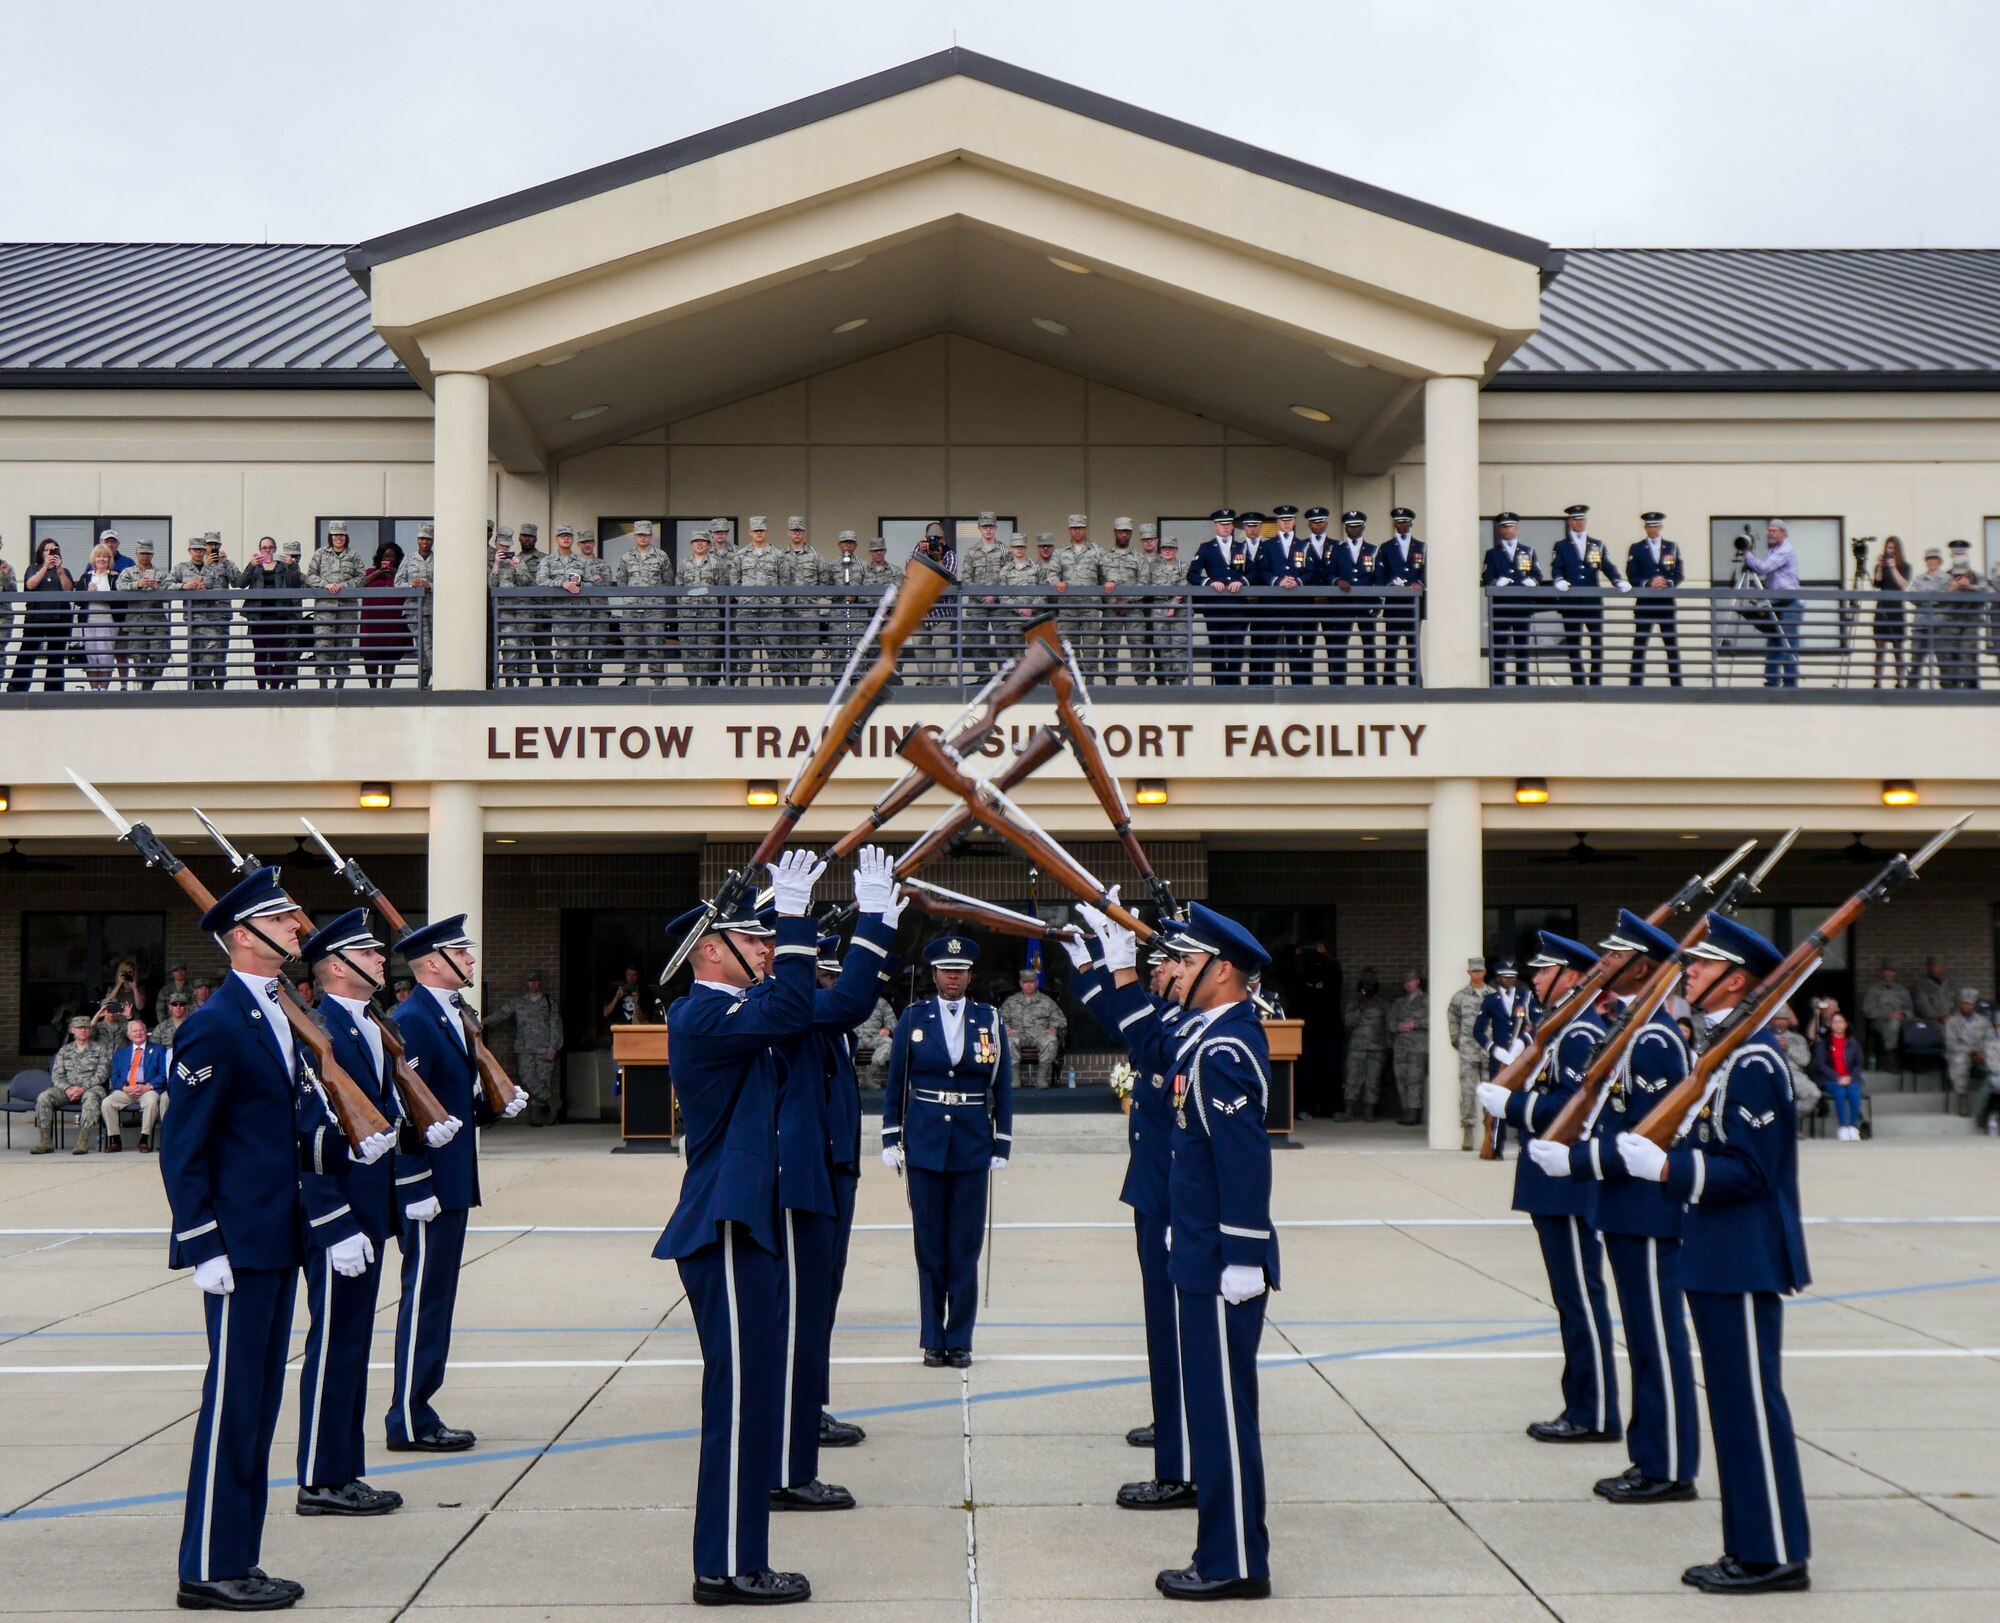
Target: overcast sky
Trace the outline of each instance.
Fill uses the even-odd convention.
[[[855,4],[638,0],[345,0],[313,5],[257,0],[0,0],[0,59],[10,63],[0,158],[0,239],[354,241],[693,133],[956,43],[1560,245],[2000,246],[1994,72],[2000,53],[1997,0],[1116,0],[861,0]]]

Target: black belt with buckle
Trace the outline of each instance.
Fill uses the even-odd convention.
[[[945,1105],[967,1105],[985,1103],[985,1092],[971,1093],[916,1089],[913,1097],[922,1102]]]

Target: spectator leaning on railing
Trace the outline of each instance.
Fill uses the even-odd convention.
[[[165,589],[167,576],[154,565],[154,543],[142,539],[135,543],[136,563],[118,573],[115,590],[134,599],[122,607],[121,637],[130,686],[142,691],[151,690],[165,671],[170,650],[170,605],[157,595]]]
[[[18,583],[12,567],[4,558],[0,556],[0,672],[6,669],[6,652],[10,641],[14,617],[14,604],[5,598],[18,590]],[[4,547],[4,537],[0,537],[0,547]]]
[[[431,682],[431,648],[433,619],[434,555],[435,526],[427,521],[418,528],[415,551],[405,558],[397,570],[395,585],[411,589],[416,594],[404,602],[402,611],[412,640],[418,651],[418,681],[421,688],[429,689]]]
[[[1859,1142],[1863,1081],[1863,1055],[1861,1042],[1850,1034],[1846,1015],[1834,1010],[1814,1045],[1813,1077],[1832,1098],[1838,1124],[1838,1139]]]

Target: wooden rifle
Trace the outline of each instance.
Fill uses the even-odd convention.
[[[716,918],[732,910],[755,885],[760,871],[778,856],[801,817],[830,780],[843,756],[860,741],[861,731],[895,675],[900,652],[956,576],[919,551],[909,558],[901,585],[886,592],[833,692],[822,720],[822,736],[812,755],[800,766],[784,792],[778,817],[744,866],[728,875],[693,927],[682,940],[661,975],[660,984],[668,983]],[[859,670],[860,660],[872,640],[878,655],[865,671]]]
[[[1902,885],[1916,876],[1932,857],[1960,832],[1973,814],[1968,813],[1934,837],[1915,857],[1896,856],[1803,940],[1714,1028],[1707,1046],[1686,1078],[1669,1091],[1633,1130],[1662,1149],[1671,1148],[1708,1092],[1710,1082],[1731,1056],[1768,1023],[1777,1010],[1818,967],[1825,947],[1849,928],[1871,904],[1888,902]]]
[[[360,1086],[336,1063],[329,1039],[304,1008],[291,985],[281,975],[277,977],[278,1003],[298,1043],[309,1055],[342,1132],[357,1151],[364,1141],[387,1133],[391,1126]],[[146,823],[126,821],[93,786],[70,769],[71,780],[119,832],[120,841],[129,841],[148,867],[166,873],[204,914],[215,906],[216,898],[192,871],[165,845]],[[249,927],[276,950],[250,920]]]
[[[457,1005],[467,1033],[473,1062],[487,1103],[497,1114],[503,1113],[521,1091],[483,1041],[483,1027],[476,1008],[461,997]],[[307,818],[300,819],[336,871],[353,890],[378,911],[392,930],[392,942],[399,942],[412,931],[403,915],[352,858],[343,859],[324,836]],[[447,955],[445,960],[467,989],[473,983]]]
[[[1625,1058],[1632,1044],[1680,979],[1697,946],[1707,937],[1711,913],[1733,914],[1749,897],[1759,894],[1764,880],[1802,832],[1795,827],[1783,837],[1753,874],[1735,874],[1713,907],[1698,916],[1672,956],[1660,964],[1595,1046],[1579,1086],[1540,1139],[1563,1145],[1576,1143],[1592,1119],[1601,1092]]]
[[[1602,955],[1571,992],[1550,1006],[1535,1025],[1522,1053],[1504,1065],[1491,1081],[1511,1092],[1528,1085],[1540,1072],[1550,1044],[1576,1014],[1589,1007],[1601,990],[1620,974],[1633,954],[1616,950]],[[1756,841],[1745,841],[1711,872],[1692,876],[1675,894],[1647,915],[1647,923],[1658,926],[1692,911],[1715,893],[1715,886],[1754,849]],[[1479,1150],[1480,1159],[1492,1160],[1499,1156],[1495,1118],[1484,1117]]]
[[[1111,770],[1094,729],[1089,725],[1090,701],[1082,673],[1053,616],[1032,622],[1023,632],[1030,642],[1050,649],[1058,662],[1050,677],[1062,730],[1085,778],[1136,870],[1144,881],[1163,917],[1178,917],[1183,911],[1168,882],[1158,875],[1132,829],[1130,813],[1115,775]]]
[[[901,887],[904,898],[935,918],[1018,938],[1042,940],[1078,937],[1075,926],[1062,925],[974,898],[925,881],[912,879],[904,881]]]
[[[389,1066],[390,1076],[410,1120],[429,1145],[428,1133],[431,1126],[451,1123],[453,1135],[463,1125],[451,1117],[413,1068],[409,1066],[399,1029],[381,1013],[372,1000],[363,1005],[367,1015],[377,1029]],[[248,852],[239,852],[204,813],[197,808],[190,808],[230,865],[233,873],[244,874],[257,865],[256,857]],[[379,993],[382,987],[343,951],[337,948],[334,953],[349,969]],[[299,909],[307,932],[316,928],[309,916]]]

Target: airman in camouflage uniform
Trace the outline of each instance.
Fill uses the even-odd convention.
[[[979,589],[998,585],[1009,554],[997,539],[997,516],[991,510],[979,513],[977,523],[979,539],[959,556],[957,570],[961,593],[965,658],[970,671],[983,672],[991,670],[1014,652],[1006,633],[1011,616],[997,595]]]
[[[73,1153],[82,1154],[90,1150],[106,1093],[111,1048],[93,1040],[91,1018],[79,1015],[68,1022],[69,1041],[57,1052],[50,1065],[51,1085],[37,1096],[35,1111],[40,1140],[30,1153],[45,1154],[52,1150],[57,1111],[67,1104],[76,1103],[81,1111]],[[71,1089],[77,1090],[76,1098],[71,1100]]]
[[[717,685],[723,678],[722,663],[724,604],[719,595],[731,584],[732,574],[728,560],[714,550],[710,537],[698,532],[689,539],[691,555],[680,567],[680,584],[689,592],[679,600],[679,631],[681,662],[690,685]]]
[[[1105,552],[1087,537],[1087,515],[1072,512],[1068,522],[1069,544],[1056,554],[1053,581],[1060,596],[1058,602],[1062,630],[1092,682],[1101,678],[1104,662],[1102,642],[1105,618],[1096,601],[1103,596]]]
[[[401,588],[415,588],[416,595],[404,601],[402,610],[412,645],[418,650],[418,679],[420,688],[428,689],[431,685],[434,626],[433,591],[435,577],[434,524],[425,522],[418,529],[415,550],[405,557],[398,567],[394,583]]]
[[[1009,588],[1038,587],[1047,584],[1043,566],[1028,557],[1027,538],[1018,531],[1009,536],[1007,560],[1000,566],[996,579],[998,585]],[[1007,629],[1000,634],[1003,640],[1013,640],[1043,606],[1040,596],[1011,592],[1000,600],[1000,625]]]
[[[237,568],[227,556],[220,531],[205,533],[206,560],[200,575],[204,597],[191,601],[187,612],[191,687],[218,690],[226,686],[228,653],[236,601],[224,595],[237,581]]]
[[[1404,983],[1404,995],[1391,1004],[1387,1019],[1391,1040],[1395,1082],[1401,1110],[1399,1125],[1418,1125],[1422,1119],[1429,1062],[1429,1000],[1421,972],[1413,970]]]
[[[11,636],[14,619],[14,605],[7,601],[0,601],[0,666],[4,666],[4,656]],[[0,557],[0,597],[19,590],[18,580],[10,564]]]
[[[574,607],[579,626],[579,643],[572,680],[581,685],[599,686],[603,669],[615,655],[619,643],[608,597],[586,593]],[[613,566],[599,555],[595,530],[585,528],[577,535],[582,588],[605,587],[613,583]]]
[[[125,609],[119,636],[126,655],[130,682],[139,690],[151,690],[165,670],[171,635],[169,604],[157,595],[166,588],[167,575],[153,565],[154,544],[142,539],[135,543],[136,562],[119,573],[114,584],[117,593],[143,594]],[[0,646],[4,646],[5,636],[0,634]]]
[[[862,586],[878,588],[899,582],[900,574],[887,563],[887,544],[883,537],[874,537],[869,544],[869,560],[862,573]],[[871,605],[868,612],[872,616],[873,609]]]
[[[767,684],[777,680],[782,671],[787,637],[785,604],[766,598],[737,598],[731,625],[732,671],[744,682],[755,680],[760,666]],[[768,532],[757,517],[752,519],[748,545],[735,550],[734,569],[735,584],[748,589],[781,586],[781,553],[770,546]]]
[[[1054,587],[1059,579],[1059,567],[1054,555],[1054,539],[1050,532],[1038,532],[1036,536],[1034,560],[1038,568],[1040,580],[1045,586]],[[1053,609],[1060,600],[1051,590],[1039,600],[1036,610]]]
[[[1191,678],[1190,606],[1185,595],[1161,595],[1151,605],[1157,676],[1162,685],[1185,685]],[[1152,584],[1186,593],[1186,569],[1181,560],[1178,542],[1170,538],[1161,541],[1159,558],[1152,571]]]
[[[583,605],[566,594],[557,598],[573,571],[581,584],[575,529],[569,523],[558,524],[553,536],[554,550],[535,559],[532,586],[550,596],[531,600],[530,643],[533,653],[533,667],[547,685],[573,685],[575,677],[558,664],[557,650],[570,621],[581,617]]]
[[[552,593],[550,655],[553,665],[553,682],[557,686],[585,685],[587,672],[594,677],[592,604],[581,595],[586,582],[583,558],[573,550],[543,559],[540,579],[542,588]]]
[[[161,1047],[171,1049],[179,1031],[191,1014],[193,1000],[190,992],[175,990],[167,994],[163,1001],[164,1015],[149,1033],[149,1040]]]
[[[884,1088],[897,1016],[887,998],[878,996],[871,1012],[851,1033],[858,1070],[865,1052],[866,1074],[858,1077],[861,1085],[877,1089]]]
[[[315,552],[304,573],[305,582],[321,595],[313,610],[315,667],[320,687],[343,688],[358,646],[360,607],[359,584],[367,570],[363,559],[351,548],[345,521],[334,521],[328,528],[327,544]]]
[[[617,599],[617,619],[623,643],[623,685],[633,685],[642,674],[662,683],[667,679],[669,618],[666,598],[658,597]],[[613,584],[622,587],[662,587],[675,585],[676,572],[674,564],[656,544],[653,521],[641,520],[635,523],[632,548],[616,561],[612,574]],[[688,656],[687,642],[690,611],[684,603],[680,612],[683,662]],[[689,572],[695,568],[691,561],[682,567],[682,585],[697,584]]]
[[[863,583],[866,566],[858,551],[858,540],[855,530],[839,531],[837,556],[824,561],[820,584],[837,590],[830,600],[828,627],[828,645],[834,675],[842,669],[872,612],[858,592]]]
[[[1142,680],[1148,640],[1146,624],[1148,605],[1141,599],[1118,602],[1118,588],[1146,584],[1149,571],[1145,554],[1132,548],[1133,527],[1131,518],[1120,516],[1115,520],[1113,549],[1101,555],[1100,566],[1107,593],[1102,622],[1102,679],[1111,682],[1118,681],[1121,667],[1120,646],[1129,645],[1135,682]]]
[[[515,1076],[531,1100],[526,1113],[529,1126],[554,1124],[560,1109],[556,1079],[556,1057],[565,1045],[560,1010],[544,990],[542,972],[531,969],[526,979],[526,992],[510,1000],[489,1016],[488,1024],[514,1024],[516,1064]],[[582,562],[574,560],[564,570],[565,577]]]
[[[1051,1087],[1067,1019],[1059,1005],[1040,989],[1040,977],[1033,968],[1024,968],[1019,977],[1020,990],[1004,1000],[999,1011],[1001,1022],[1006,1027],[1015,1056],[1016,1086]],[[1028,1077],[1028,1055],[1033,1054],[1032,1082]]]
[[[820,616],[818,600],[803,597],[779,604],[778,633],[775,644],[780,653],[778,680],[786,685],[804,685],[814,680],[817,662],[826,627]],[[793,589],[818,588],[825,571],[826,561],[809,543],[803,516],[793,515],[788,521],[788,546],[779,556],[779,583]]]
[[[1360,1121],[1374,1120],[1388,1054],[1389,1025],[1387,1009],[1379,995],[1379,983],[1372,969],[1364,970],[1357,984],[1356,995],[1347,1000],[1343,1012],[1348,1044],[1345,1059],[1345,1102],[1348,1115]]]
[[[168,571],[164,579],[165,588],[171,592],[197,592],[206,588],[205,573],[207,558],[207,542],[205,537],[194,537],[188,542],[185,557]],[[197,622],[191,598],[179,598],[181,608],[190,679],[193,673],[193,647]],[[173,633],[169,624],[168,635],[171,647]],[[170,615],[173,607],[171,603],[166,606]]]
[[[1943,1021],[1948,1080],[1960,1115],[1969,1115],[1971,1106],[1970,1089],[1975,1057],[1983,1063],[1989,1088],[1995,1075],[2000,1075],[2000,1043],[1992,1016],[1978,1009],[1979,994],[1975,988],[1959,988],[1959,1000],[1955,1010]]]
[[[1472,1131],[1475,1124],[1476,1090],[1478,1084],[1488,1079],[1487,1055],[1473,1032],[1488,988],[1485,984],[1486,968],[1483,956],[1468,959],[1468,983],[1454,992],[1447,1006],[1447,1029],[1458,1060],[1461,1127],[1464,1133],[1463,1148],[1473,1148]]]

